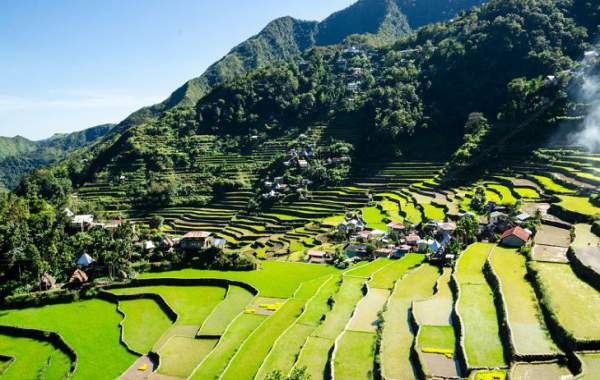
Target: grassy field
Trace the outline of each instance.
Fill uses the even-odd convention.
[[[267,297],[284,298],[292,297],[295,290],[299,287],[302,282],[332,274],[340,273],[340,271],[332,266],[314,265],[310,264],[272,261],[261,262],[259,270],[244,272],[186,269],[178,271],[155,273],[144,273],[139,278],[214,278],[235,280],[247,283],[259,290],[261,296]]]
[[[237,286],[229,286],[227,292],[225,299],[221,303],[216,306],[208,318],[204,322],[199,332],[199,335],[221,335],[232,320],[246,308],[250,303],[254,297],[254,295],[245,289]]]
[[[37,341],[33,339],[0,335],[0,354],[13,357],[15,360],[9,363],[5,371],[1,372],[2,366],[0,364],[0,378],[8,380],[25,380],[43,378],[41,379],[56,380],[63,379],[67,374],[70,368],[71,362],[69,358],[61,351],[54,348],[50,343]]]
[[[173,336],[160,348],[159,353],[161,359],[158,373],[182,378],[187,378],[193,371],[198,364],[204,359],[217,343],[217,339],[196,339],[188,337]]]
[[[332,310],[327,313],[324,321],[307,339],[306,343],[302,348],[296,364],[299,368],[306,367],[312,378],[316,380],[322,378],[324,373],[329,350],[333,347],[334,341],[339,334],[341,334],[355,307],[362,297],[362,286],[365,281],[363,278],[345,277],[338,291],[334,297],[334,304]]]
[[[559,264],[535,262],[531,265],[537,273],[537,277],[548,306],[563,327],[572,334],[576,340],[589,339],[600,340],[600,325],[597,320],[600,313],[600,299],[596,290],[578,278],[568,264]]]
[[[221,378],[226,380],[251,379],[255,376],[261,365],[275,341],[301,313],[305,302],[300,300],[290,299],[275,313],[268,318],[267,323],[261,325],[246,339],[228,365]]]
[[[387,230],[387,224],[383,220],[387,217],[381,210],[376,207],[362,208],[363,218],[366,223],[367,223],[367,227],[372,229]]]
[[[146,353],[150,352],[153,346],[167,329],[171,326],[171,322],[155,301],[147,299],[141,299],[139,300],[125,300],[119,302],[119,307],[125,314],[125,318],[123,322],[123,334],[124,340],[130,348],[140,353]]]
[[[588,198],[584,197],[574,196],[561,195],[558,197],[562,200],[557,204],[567,210],[576,212],[583,215],[591,216],[595,215],[600,214],[600,208],[595,206],[591,204]]]
[[[532,177],[539,181],[545,189],[559,194],[571,194],[576,192],[571,189],[565,187],[557,183],[552,179],[548,177],[537,175],[533,175]]]
[[[455,336],[453,326],[423,326],[419,329],[418,336],[419,347],[440,350],[454,351],[455,347]]]
[[[115,379],[121,374],[137,359],[131,354],[119,343],[121,315],[117,313],[115,305],[101,300],[86,301],[17,310],[5,310],[0,312],[0,324],[40,329],[60,333],[68,344],[77,352],[79,360],[73,379]]]
[[[494,190],[500,194],[500,203],[504,204],[508,203],[509,204],[514,204],[518,201],[517,200],[514,196],[509,188],[502,185],[493,184],[486,186],[490,189]]]
[[[116,289],[110,291],[116,294],[131,294],[152,293],[160,295],[175,311],[179,317],[176,323],[180,325],[201,325],[215,307],[225,299],[225,289],[220,287],[196,286],[151,286],[149,287],[140,287]]]
[[[405,273],[412,268],[422,263],[425,257],[424,255],[418,254],[409,254],[399,259],[394,261],[389,265],[384,267],[373,275],[372,279],[369,282],[369,286],[373,288],[392,289],[396,281]]]
[[[408,322],[409,310],[413,301],[426,298],[431,296],[436,282],[439,276],[438,268],[428,265],[423,265],[405,275],[397,284],[389,299],[386,311],[383,316],[385,321],[381,346],[381,353],[382,371],[385,378],[398,379],[409,379],[414,378],[412,366],[410,360],[410,350],[414,337]]]
[[[289,329],[284,332],[279,338],[269,353],[258,374],[257,378],[261,379],[266,377],[270,373],[276,370],[286,373],[290,371],[296,361],[297,357],[308,337],[314,332],[321,322],[323,316],[330,310],[329,299],[335,295],[339,288],[340,276],[332,276],[325,281],[321,281],[322,285],[312,299],[310,299],[304,311]]]
[[[360,264],[354,268],[349,270],[345,272],[345,276],[360,277],[367,279],[371,277],[375,273],[392,264],[393,264],[394,260],[382,258],[370,262],[367,264]]]
[[[350,331],[345,331],[337,343],[338,348],[335,355],[334,366],[334,373],[335,379],[350,380],[368,380],[373,379],[374,351],[374,347],[376,336],[374,333]]]
[[[516,250],[496,247],[490,259],[492,265],[501,285],[502,293],[514,347],[517,354],[551,354],[561,352],[553,342],[542,317],[541,309],[537,300],[534,290],[529,282],[525,277],[527,273],[526,266],[526,257],[520,254]]]
[[[464,334],[464,344],[465,354],[470,366],[475,368],[490,367],[499,367],[505,365],[503,349],[499,336],[499,328],[492,290],[487,283],[482,271],[489,252],[495,247],[491,244],[477,243],[470,246],[460,257],[456,265],[456,277],[460,291],[460,297],[456,307],[461,316]]]
[[[536,199],[540,197],[541,195],[534,189],[526,187],[515,187],[514,189],[517,194],[522,198],[527,199]]]
[[[260,325],[266,321],[267,317],[263,315],[247,314],[242,314],[234,320],[221,339],[213,351],[205,358],[191,378],[195,380],[217,379],[227,366],[230,360],[241,346],[247,337],[249,337]]]

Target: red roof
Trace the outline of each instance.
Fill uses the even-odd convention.
[[[407,236],[406,239],[407,242],[416,242],[420,240],[420,237],[417,235],[415,234],[411,234]]]
[[[501,240],[503,240],[508,237],[513,236],[515,236],[521,240],[525,242],[527,242],[528,241],[530,237],[530,233],[526,231],[522,228],[517,226],[517,227],[512,228],[504,232],[501,238]]]
[[[203,239],[208,238],[211,234],[211,232],[201,231],[193,231],[186,233],[183,237],[183,239],[192,239],[196,238]]]

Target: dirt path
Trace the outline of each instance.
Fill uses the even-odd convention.
[[[153,372],[155,368],[155,364],[148,356],[144,355],[135,361],[130,368],[128,368],[124,374],[119,377],[119,380],[136,380],[149,379]],[[144,366],[148,367],[144,370],[139,370]]]

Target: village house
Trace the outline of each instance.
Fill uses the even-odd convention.
[[[212,233],[204,231],[191,231],[184,235],[180,243],[180,247],[184,250],[203,250],[207,249],[211,247],[212,239]]]
[[[381,248],[379,248],[374,251],[374,258],[381,258],[392,257],[394,253],[395,250],[391,248],[385,247]]]
[[[406,231],[406,227],[404,224],[400,223],[396,223],[392,222],[387,225],[387,232],[390,238],[391,238],[397,241],[401,239],[405,236]]]
[[[71,221],[71,227],[74,229],[81,231],[85,231],[89,229],[93,226],[94,220],[94,219],[93,215],[74,215]]]
[[[504,232],[501,237],[500,241],[501,245],[508,247],[518,248],[524,246],[529,240],[531,236],[531,232],[522,228],[517,226],[510,229]]]
[[[307,253],[308,257],[308,261],[309,263],[320,264],[324,264],[329,263],[331,259],[329,254],[323,251],[315,250],[309,250]]]
[[[213,239],[212,240],[212,244],[211,242],[212,247],[219,250],[223,250],[225,247],[227,242],[225,239],[221,238],[215,238]]]

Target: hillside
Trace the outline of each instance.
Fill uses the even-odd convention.
[[[297,20],[291,17],[284,17],[273,21],[259,33],[234,48],[223,58],[208,68],[204,74],[187,82],[175,91],[164,102],[138,110],[121,123],[125,128],[142,122],[176,106],[189,106],[194,104],[214,86],[232,79],[248,70],[264,67],[266,64],[296,56],[310,47],[338,44],[348,37],[356,34],[368,36],[371,42],[377,44],[388,43],[410,32],[411,27],[416,28],[431,22],[446,20],[461,11],[468,9],[475,4],[481,4],[483,0],[458,1],[454,0],[435,1],[435,4],[420,2],[408,4],[398,0],[360,0],[349,7],[333,14],[321,22]],[[404,15],[404,9],[411,13],[411,18]]]
[[[56,135],[48,139],[39,141],[31,141],[21,137],[9,138],[0,138],[0,151],[2,155],[0,159],[0,188],[14,189],[20,181],[22,176],[37,168],[43,167],[51,164],[64,158],[71,152],[99,140],[115,126],[111,124],[107,124],[72,133]]]
[[[538,0],[526,7],[519,1],[492,2],[475,11],[465,13],[448,23],[426,26],[391,46],[377,47],[362,45],[352,48],[340,45],[310,49],[299,58],[252,71],[215,88],[193,106],[182,107],[165,113],[156,121],[130,128],[124,134],[114,134],[94,150],[85,150],[67,161],[70,176],[91,208],[118,213],[143,213],[162,207],[202,206],[221,197],[224,191],[258,191],[266,176],[302,177],[277,165],[287,148],[297,143],[300,135],[313,134],[312,142],[324,159],[316,162],[306,173],[312,184],[308,190],[317,190],[361,177],[369,163],[403,160],[444,162],[454,157],[448,173],[497,160],[510,155],[527,154],[551,141],[562,120],[580,118],[582,110],[568,94],[577,81],[573,73],[592,39],[586,28],[578,24],[578,7]],[[349,144],[344,158],[331,153],[341,144]],[[328,165],[327,159],[347,160],[352,164]],[[238,205],[248,207],[247,199]]]
[[[0,137],[0,160],[10,156],[13,156],[27,153],[33,151],[36,147],[36,143],[32,141],[20,136],[14,137]]]
[[[154,119],[107,133],[98,143],[85,145],[51,166],[32,171],[12,193],[0,192],[0,377],[23,379],[38,378],[107,379],[123,378],[269,380],[484,379],[600,379],[600,58],[598,6],[590,1],[494,0],[443,23],[429,24],[386,45],[372,44],[371,36],[353,36],[351,42],[313,47],[291,57],[243,73],[214,87],[196,102],[166,110]]]

